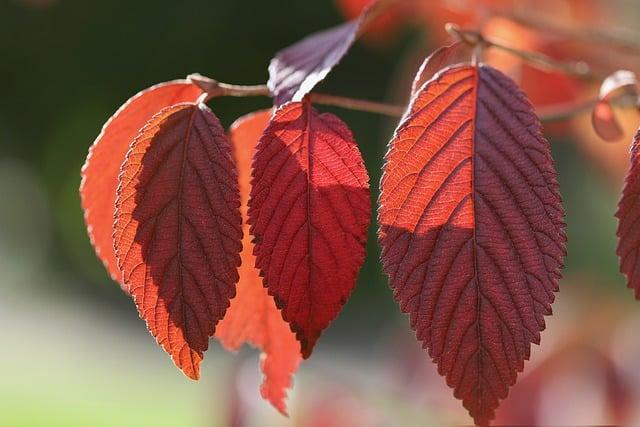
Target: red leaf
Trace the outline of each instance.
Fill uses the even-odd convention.
[[[449,45],[438,48],[425,59],[421,65],[412,83],[411,92],[412,97],[420,90],[425,83],[432,79],[435,74],[440,70],[455,63],[462,62],[462,56],[470,57],[469,47],[460,40]]]
[[[415,5],[416,1],[410,1],[404,0],[394,2],[385,9],[384,12],[376,16],[367,24],[363,34],[365,38],[376,43],[384,43],[393,38],[399,27],[403,24],[406,17],[415,14]],[[372,0],[334,0],[342,15],[349,19],[355,18],[372,3]]]
[[[538,343],[545,325],[543,315],[549,315],[565,254],[564,214],[549,145],[542,135],[541,126],[523,92],[503,74],[487,66],[477,67],[461,65],[443,70],[417,94],[391,141],[381,186],[379,219],[383,266],[403,312],[410,313],[411,325],[450,386],[478,424],[488,424],[500,399],[504,399],[530,353],[530,342]]]
[[[625,94],[632,96],[637,101],[639,97],[639,88],[637,79],[634,73],[630,71],[619,70],[606,78],[600,87],[599,99],[594,108],[591,115],[592,125],[596,133],[604,140],[610,142],[620,140],[624,136],[624,132],[620,124],[615,115],[611,102],[616,97]]]
[[[609,142],[618,141],[624,136],[624,132],[619,123],[615,115],[613,108],[609,102],[605,100],[601,100],[597,102],[592,111],[591,120],[593,128],[597,135],[604,140]]]
[[[269,75],[268,86],[274,99],[275,106],[279,106],[291,101],[301,101],[317,84],[323,80],[348,51],[355,40],[362,25],[366,20],[368,8],[355,19],[329,29],[315,33],[288,47],[278,52],[269,65]]]
[[[249,203],[249,221],[255,242],[256,265],[262,272],[267,288],[300,342],[303,357],[308,358],[321,332],[334,319],[354,288],[358,272],[364,260],[367,231],[370,218],[370,206],[368,178],[360,153],[350,131],[342,121],[332,114],[320,114],[306,102],[290,103],[277,110],[259,142],[254,160],[251,196]]]
[[[262,396],[281,412],[286,415],[286,406],[285,401],[287,390],[291,385],[291,377],[300,363],[300,347],[288,325],[283,319],[272,297],[268,295],[258,271],[255,267],[255,257],[247,222],[247,206],[250,188],[251,162],[257,143],[271,116],[271,110],[265,110],[242,117],[231,126],[229,134],[234,148],[238,169],[241,200],[241,210],[244,221],[243,229],[244,235],[241,255],[242,263],[239,269],[240,279],[237,285],[235,298],[231,300],[231,305],[224,318],[217,326],[216,336],[225,348],[232,351],[238,350],[245,341],[263,350],[261,367],[264,377],[261,392]]]
[[[239,267],[242,232],[237,177],[229,142],[215,115],[203,104],[184,103],[166,108],[152,118],[136,137],[122,166],[117,194],[114,230],[114,248],[123,279],[150,331],[180,369],[192,379],[199,379],[199,365],[217,323],[223,316],[235,291]]]
[[[126,102],[107,122],[91,147],[82,171],[82,180],[80,188],[81,200],[89,236],[98,256],[103,262],[113,279],[122,284],[121,276],[115,257],[112,237],[117,183],[120,167],[133,140],[138,132],[153,115],[167,106],[182,102],[195,101],[203,93],[199,88],[184,81],[174,81],[159,84],[140,92]]]
[[[635,291],[635,297],[640,300],[640,264],[638,260],[640,253],[640,196],[640,129],[635,136],[631,147],[630,164],[616,215],[619,221],[617,232],[618,240],[617,253],[620,264],[620,269],[627,279],[627,286]]]

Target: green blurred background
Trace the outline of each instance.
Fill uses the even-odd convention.
[[[358,425],[416,425],[469,421],[433,371],[428,357],[414,341],[406,320],[399,312],[380,269],[373,225],[367,259],[355,291],[340,317],[324,335],[312,360],[303,363],[295,382],[290,420],[284,419],[259,399],[258,386],[260,378],[254,352],[248,350],[235,359],[213,343],[204,362],[203,380],[196,384],[182,376],[151,338],[131,302],[109,278],[88,242],[79,204],[79,172],[88,148],[106,120],[129,96],[153,84],[198,72],[229,83],[251,84],[266,82],[268,61],[276,51],[310,33],[342,22],[343,18],[331,1],[248,1],[0,0],[0,299],[0,426],[209,426],[243,422],[252,425],[312,425],[313,413],[333,409],[337,417],[355,414]],[[617,189],[608,176],[566,138],[552,140],[568,217],[569,253],[563,284],[550,329],[543,336],[543,348],[551,355],[566,336],[575,336],[587,317],[602,316],[606,340],[637,327],[640,310],[616,269],[614,212]],[[324,92],[377,100],[404,100],[397,84],[412,73],[416,50],[427,52],[429,43],[416,31],[404,31],[381,48],[359,43],[321,87]],[[332,109],[351,125],[365,157],[376,197],[385,146],[395,124],[392,120],[356,112]],[[247,112],[270,105],[269,99],[218,99],[209,103],[224,125]],[[603,341],[592,333],[585,339],[589,348],[598,348]],[[628,399],[636,398],[637,382],[629,380]],[[602,353],[615,360],[617,350],[607,344]],[[614,420],[605,410],[594,422]],[[637,345],[623,354],[640,354]]]

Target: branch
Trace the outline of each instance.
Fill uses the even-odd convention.
[[[467,30],[461,29],[457,24],[447,23],[444,28],[448,33],[467,44],[473,47],[484,47],[500,49],[546,71],[559,71],[569,75],[593,82],[600,82],[607,77],[591,70],[588,64],[583,61],[573,62],[567,62],[559,61],[541,53],[520,50],[484,36],[478,31]]]
[[[587,114],[591,112],[597,103],[597,98],[578,102],[570,102],[539,108],[536,112],[541,121],[546,122],[554,122],[567,120],[583,114]]]
[[[401,117],[406,108],[402,106],[332,95],[312,92],[309,96],[312,102],[323,105],[329,105],[351,110],[360,111],[395,117]],[[271,96],[270,92],[267,85],[235,85],[223,83],[198,74],[191,74],[186,78],[191,82],[202,89],[207,94],[201,101],[206,102],[213,98],[220,96],[247,97],[248,96]]]
[[[515,12],[509,13],[502,11],[492,11],[493,14],[504,17],[527,27],[553,33],[558,36],[575,40],[582,40],[587,42],[600,44],[614,47],[619,50],[634,55],[640,55],[640,34],[629,31],[624,31],[606,30],[602,28],[582,28],[576,29],[567,27],[558,22],[551,19],[530,13],[524,14]]]

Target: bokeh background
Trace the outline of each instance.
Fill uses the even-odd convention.
[[[289,399],[290,419],[283,418],[260,398],[257,353],[249,347],[232,356],[213,341],[206,355],[201,382],[191,382],[177,370],[147,332],[132,303],[110,279],[88,243],[79,203],[79,172],[88,148],[106,120],[129,96],[153,84],[199,72],[225,82],[249,84],[266,82],[266,67],[274,52],[310,33],[339,23],[356,11],[365,1],[201,0],[0,0],[0,426],[331,426],[451,425],[471,422],[417,342],[394,302],[380,269],[373,225],[367,259],[352,299],[321,340],[313,357],[302,364]],[[628,140],[640,121],[635,112],[619,112],[627,138],[618,144],[603,143],[591,132],[588,115],[547,127],[555,156],[567,212],[569,247],[565,277],[540,347],[534,346],[532,359],[498,412],[498,422],[513,424],[640,424],[640,302],[635,302],[616,266],[614,210],[627,163]],[[585,59],[605,72],[621,68],[640,69],[640,54],[524,28],[508,17],[512,13],[536,13],[580,34],[599,27],[633,40],[640,15],[639,1],[541,0],[475,0],[437,1],[405,0],[424,4],[419,13],[390,15],[372,29],[320,87],[324,92],[399,103],[406,102],[410,80],[423,56],[446,39],[442,24],[451,21],[482,28],[512,45],[541,51],[562,59]],[[486,59],[518,79],[539,108],[592,95],[596,89],[560,75],[543,73],[497,53]],[[383,153],[395,125],[392,119],[330,108],[351,126],[363,151],[376,198]],[[269,99],[215,99],[210,104],[225,126],[244,113],[270,105]]]

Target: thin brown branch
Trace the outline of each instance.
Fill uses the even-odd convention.
[[[448,23],[444,26],[448,33],[473,47],[480,46],[499,49],[520,58],[529,63],[537,67],[546,71],[559,71],[572,76],[589,81],[598,82],[603,80],[607,77],[598,73],[590,69],[589,65],[582,61],[574,62],[567,62],[559,61],[541,53],[537,52],[524,51],[483,36],[479,31],[467,30],[460,28],[457,24]]]
[[[552,122],[568,120],[581,115],[590,113],[597,103],[597,99],[592,99],[576,102],[570,102],[539,108],[536,112],[541,121],[546,122]]]
[[[311,93],[310,96],[311,101],[319,104],[339,107],[352,110],[372,113],[394,117],[401,117],[406,109],[404,106],[390,104],[371,101],[351,98],[333,95],[318,93]]]
[[[312,102],[317,104],[333,106],[351,110],[373,113],[394,117],[401,117],[405,110],[404,106],[383,103],[340,96],[312,92],[309,96]],[[206,102],[213,98],[221,96],[246,97],[247,96],[270,96],[270,91],[266,85],[235,85],[223,83],[198,74],[191,74],[186,78],[194,84],[201,88],[207,94],[202,101]]]
[[[367,30],[369,25],[378,17],[387,11],[391,7],[396,3],[403,0],[378,0],[373,3],[365,13],[364,19],[362,23],[358,29],[357,36],[358,38]]]
[[[640,34],[627,30],[620,30],[589,27],[575,28],[568,27],[557,21],[528,12],[525,14],[516,12],[494,11],[490,11],[495,15],[504,17],[524,26],[542,31],[546,33],[551,33],[557,36],[573,40],[577,40],[604,45],[634,55],[640,55]]]

